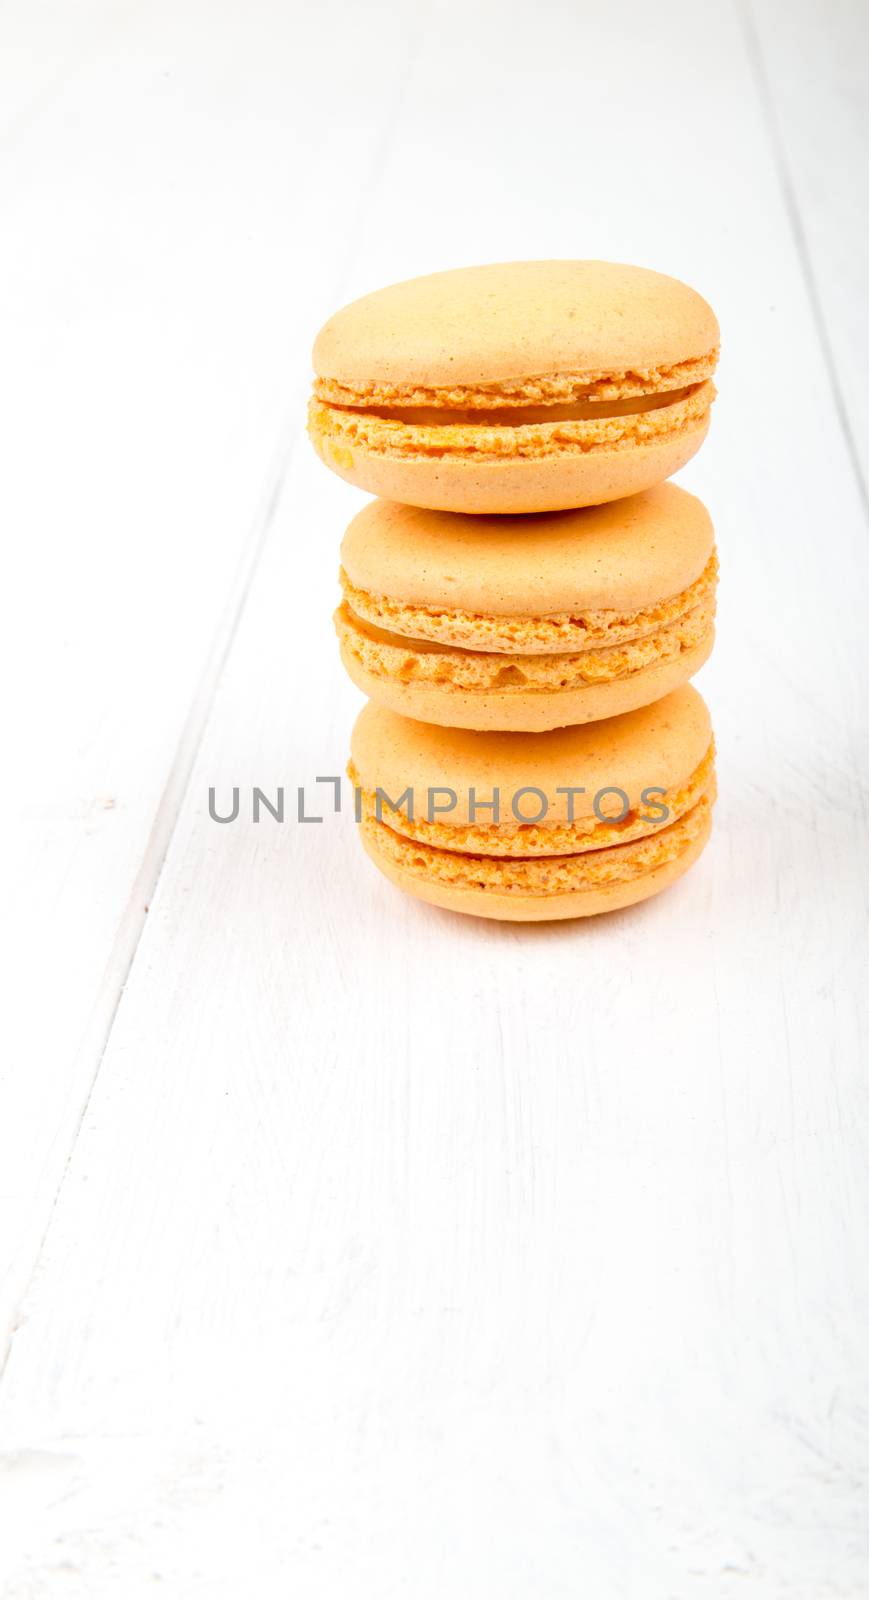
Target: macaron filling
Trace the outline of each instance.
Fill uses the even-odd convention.
[[[608,401],[590,411],[590,416],[558,418],[563,406],[554,406],[555,419],[524,422],[510,421],[511,411],[498,412],[498,420],[476,420],[476,410],[458,412],[462,420],[444,422],[442,411],[436,410],[437,420],[402,420],[413,413],[391,414],[373,409],[340,407],[313,397],[309,412],[309,430],[314,441],[329,447],[337,465],[350,469],[354,448],[369,454],[400,458],[443,457],[488,460],[511,458],[541,459],[550,456],[627,448],[674,439],[681,434],[705,428],[716,389],[709,379],[688,388],[682,388],[653,399],[651,406],[630,410],[619,404],[613,416]],[[427,419],[433,415],[429,408],[423,408],[421,415]],[[492,410],[481,413],[491,418]]]
[[[579,651],[633,641],[658,632],[714,598],[718,572],[717,556],[714,549],[699,577],[678,593],[651,601],[646,607],[631,609],[580,608],[537,615],[499,615],[429,605],[409,599],[376,594],[352,580],[344,568],[339,572],[347,613],[403,640],[429,640],[436,643],[491,653],[547,654]]]
[[[345,603],[335,614],[336,628],[343,647],[367,673],[383,679],[426,685],[448,691],[515,694],[550,693],[617,681],[693,650],[711,634],[714,617],[714,599],[709,597],[657,632],[625,643],[602,648],[586,648],[575,653],[515,654],[475,652],[435,642],[403,639],[358,618]]]
[[[400,796],[389,797],[365,785],[352,760],[348,765],[348,776],[360,796],[361,825],[379,839],[381,829],[412,846],[423,846],[438,853],[459,853],[465,856],[525,858],[540,856],[570,856],[589,851],[599,852],[640,839],[673,825],[697,807],[704,797],[715,798],[715,741],[711,741],[695,770],[679,785],[669,787],[661,798],[666,811],[662,817],[655,801],[644,803],[641,794],[622,816],[623,805],[616,797],[602,801],[599,809],[612,819],[602,821],[594,811],[570,821],[527,823],[516,820],[507,797],[500,822],[429,820],[426,814],[409,816],[407,807],[393,810],[388,800],[399,801]],[[491,795],[478,797],[479,809]]]
[[[320,375],[314,382],[314,396],[323,402],[349,408],[421,408],[492,411],[515,407],[564,405],[583,400],[610,401],[690,389],[713,376],[719,353],[717,345],[702,356],[663,366],[617,371],[560,372],[473,385],[430,386],[384,382],[350,383]]]
[[[404,837],[385,824],[367,816],[360,825],[372,854],[391,863],[396,868],[429,884],[435,882],[451,888],[479,890],[535,898],[607,887],[635,881],[680,858],[709,831],[714,794],[714,785],[680,818],[646,837],[575,854],[501,859],[440,849]]]
[[[382,419],[427,426],[471,424],[493,426],[516,426],[557,421],[578,421],[632,415],[678,402],[690,396],[695,391],[693,386],[665,392],[640,395],[631,398],[607,400],[581,399],[566,403],[457,409],[419,406],[372,408],[369,413]],[[368,409],[360,407],[347,407],[358,410]]]

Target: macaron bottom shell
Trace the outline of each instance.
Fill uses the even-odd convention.
[[[506,455],[495,459],[476,459],[471,456],[384,454],[335,438],[314,420],[310,427],[311,438],[324,463],[346,481],[384,499],[430,509],[473,514],[518,514],[554,511],[598,505],[637,494],[669,478],[692,458],[706,438],[710,418],[708,410],[700,422],[648,443],[634,443],[628,438],[613,446],[602,445],[586,451],[572,448],[538,458]]]
[[[541,732],[601,720],[651,704],[689,680],[706,662],[714,643],[714,627],[692,648],[624,676],[601,682],[563,689],[524,691],[520,688],[467,690],[377,675],[364,666],[346,639],[341,640],[341,659],[350,678],[370,699],[401,715],[440,726],[482,730]]]
[[[493,920],[517,922],[556,921],[583,918],[625,908],[651,898],[681,878],[698,859],[709,840],[711,829],[711,808],[708,804],[690,826],[687,818],[665,831],[672,835],[673,854],[649,870],[638,869],[635,876],[597,886],[540,895],[516,894],[482,886],[467,886],[444,882],[411,864],[405,865],[379,848],[376,828],[360,828],[363,846],[375,865],[394,885],[413,896],[442,909]],[[414,845],[406,840],[409,864],[414,861]]]

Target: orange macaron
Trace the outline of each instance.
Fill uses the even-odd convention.
[[[553,260],[470,267],[410,280],[365,296],[340,310],[320,330],[313,349],[315,384],[309,412],[309,435],[325,463],[347,481],[384,498],[424,507],[476,514],[527,513],[599,504],[647,489],[681,468],[699,448],[708,429],[719,340],[718,321],[699,293],[676,279],[638,267],[595,261]]]
[[[419,720],[472,729],[538,731],[610,717],[654,701],[688,680],[706,660],[713,643],[717,565],[712,522],[701,500],[668,482],[633,497],[595,508],[516,517],[470,516],[422,509],[380,500],[371,501],[349,524],[341,549],[343,601],[335,616],[343,663],[357,686],[384,707]]]
[[[360,713],[352,737],[349,773],[355,788],[362,843],[376,865],[398,888],[442,908],[500,920],[535,921],[583,917],[631,905],[658,893],[684,874],[701,853],[709,837],[715,790],[714,747],[708,710],[698,692],[689,684],[651,705],[599,723],[541,733],[479,733],[409,720],[371,702]]]

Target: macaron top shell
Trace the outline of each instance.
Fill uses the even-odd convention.
[[[474,820],[470,805],[472,788],[477,809],[497,787],[502,815],[508,812],[518,791],[530,788],[542,790],[548,801],[545,825],[562,825],[593,815],[595,798],[605,787],[623,789],[632,808],[643,805],[643,792],[651,788],[674,790],[690,778],[708,753],[712,736],[709,714],[699,693],[687,684],[651,705],[599,723],[562,728],[542,733],[475,732],[412,721],[370,702],[361,711],[352,735],[351,760],[354,782],[370,792],[380,788],[394,804],[411,789],[415,816],[424,816],[429,805],[429,791],[445,787],[455,792],[458,804],[442,817],[445,823],[460,826]],[[607,803],[617,815],[622,802],[612,795]],[[570,796],[563,792],[567,786],[582,787],[586,792]],[[530,814],[536,806],[533,794],[525,802]]]
[[[709,513],[698,498],[667,482],[640,495],[588,509],[518,517],[469,516],[428,510],[381,500],[371,501],[350,523],[341,547],[343,569],[355,588],[415,605],[499,616],[527,616],[600,609],[631,611],[685,591],[702,573],[713,551],[714,533]]]
[[[314,344],[313,363],[316,376],[355,389],[377,386],[424,391],[495,385],[546,375],[582,374],[592,381],[606,373],[645,375],[715,355],[719,341],[718,323],[709,305],[695,290],[671,277],[640,267],[595,261],[558,260],[518,262],[458,269],[409,280],[369,294],[338,311],[322,328]],[[691,378],[676,372],[673,387]]]

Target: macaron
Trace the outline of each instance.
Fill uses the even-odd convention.
[[[653,704],[601,723],[535,734],[480,732],[445,728],[408,719],[369,701],[354,726],[348,774],[353,782],[362,843],[373,861],[394,884],[423,900],[450,910],[501,920],[533,921],[582,917],[638,903],[674,882],[694,863],[708,840],[715,792],[714,749],[708,710],[698,692],[688,684]]]
[[[423,507],[470,513],[528,513],[604,503],[646,489],[680,469],[697,451],[708,429],[719,340],[717,319],[703,297],[678,280],[643,268],[595,261],[512,262],[454,270],[407,281],[365,296],[340,310],[320,330],[312,350],[315,379],[308,429],[322,460],[345,480],[382,497]]]
[[[344,598],[334,617],[344,664],[351,678],[368,696],[394,711],[419,720],[472,729],[538,731],[610,717],[654,701],[688,680],[707,658],[713,643],[717,563],[712,522],[701,500],[669,482],[633,497],[596,508],[514,517],[467,516],[373,500],[352,520],[343,540],[340,578]]]

